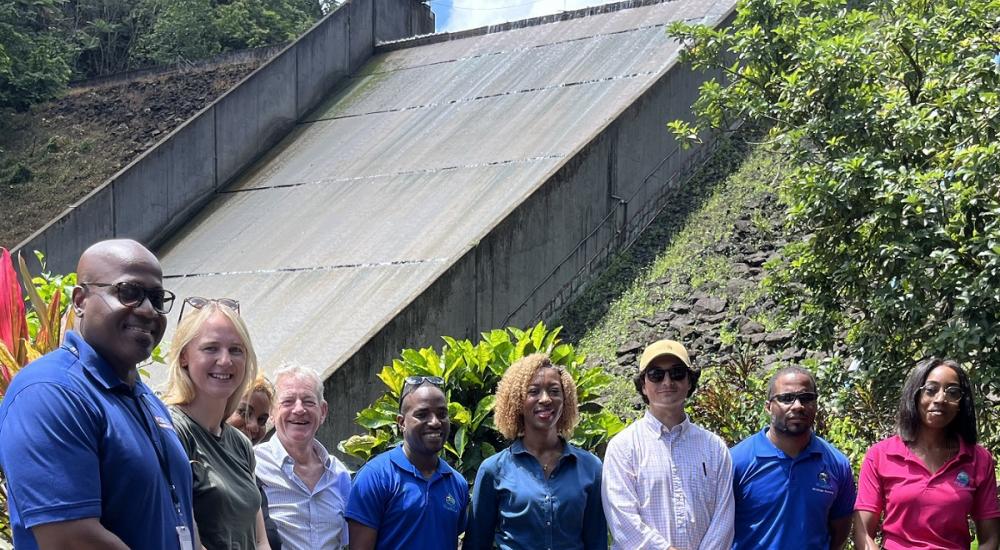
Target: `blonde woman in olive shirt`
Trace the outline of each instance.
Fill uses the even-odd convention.
[[[246,326],[239,315],[239,304],[235,300],[189,297],[181,309],[179,325],[172,341],[168,380],[163,401],[169,405],[176,430],[190,460],[194,480],[193,491],[194,515],[202,546],[208,550],[240,548],[270,550],[261,511],[261,499],[254,475],[255,461],[250,441],[240,432],[225,422],[235,409],[257,373],[256,359]]]

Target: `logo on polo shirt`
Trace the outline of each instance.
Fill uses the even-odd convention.
[[[834,490],[829,479],[829,475],[825,470],[818,473],[816,485],[812,489],[812,491],[822,493],[828,495],[834,495]]]
[[[955,480],[958,485],[962,487],[967,487],[970,482],[970,478],[968,474],[964,471],[960,471],[957,475]]]
[[[450,511],[458,512],[458,506],[457,501],[450,493],[445,497],[444,502],[445,508]]]

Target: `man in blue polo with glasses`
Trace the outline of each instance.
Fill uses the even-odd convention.
[[[174,295],[162,288],[162,270],[156,257],[142,245],[129,239],[95,243],[82,254],[77,269],[79,285],[73,289],[72,306],[78,318],[77,330],[68,332],[61,346],[25,367],[13,380],[0,407],[0,463],[8,482],[8,501],[15,547],[20,550],[39,548],[190,550],[196,544],[191,506],[192,476],[190,465],[165,408],[138,376],[137,365],[147,359],[162,337]]]
[[[770,379],[766,409],[771,418],[770,425],[732,448],[734,471],[733,483],[736,508],[734,549],[781,549],[820,548],[840,549],[848,538],[856,491],[850,463],[843,453],[812,432],[817,410],[817,388],[813,375],[802,367],[790,366],[777,371]]]
[[[458,538],[465,530],[468,498],[468,482],[439,456],[450,431],[447,400],[442,388],[444,381],[439,377],[418,376],[407,378],[402,389],[397,423],[403,435],[403,444],[370,460],[356,475],[345,515],[348,521],[351,550],[438,549],[444,550],[457,548]]]

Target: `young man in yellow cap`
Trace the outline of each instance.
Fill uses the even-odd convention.
[[[645,415],[613,438],[608,445],[603,467],[602,493],[605,513],[614,542],[613,549],[664,549],[691,550],[700,548],[727,549],[731,546],[734,532],[733,468],[728,448],[720,437],[692,423],[683,410],[686,400],[696,389],[700,371],[693,367],[687,351],[681,343],[671,340],[660,340],[648,346],[642,354],[634,383],[647,408]]]

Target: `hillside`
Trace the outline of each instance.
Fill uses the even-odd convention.
[[[10,248],[23,240],[124,167],[190,117],[213,101],[258,66],[260,62],[247,62],[194,71],[155,76],[111,86],[71,90],[62,98],[38,105],[26,113],[0,113],[0,246]]]

